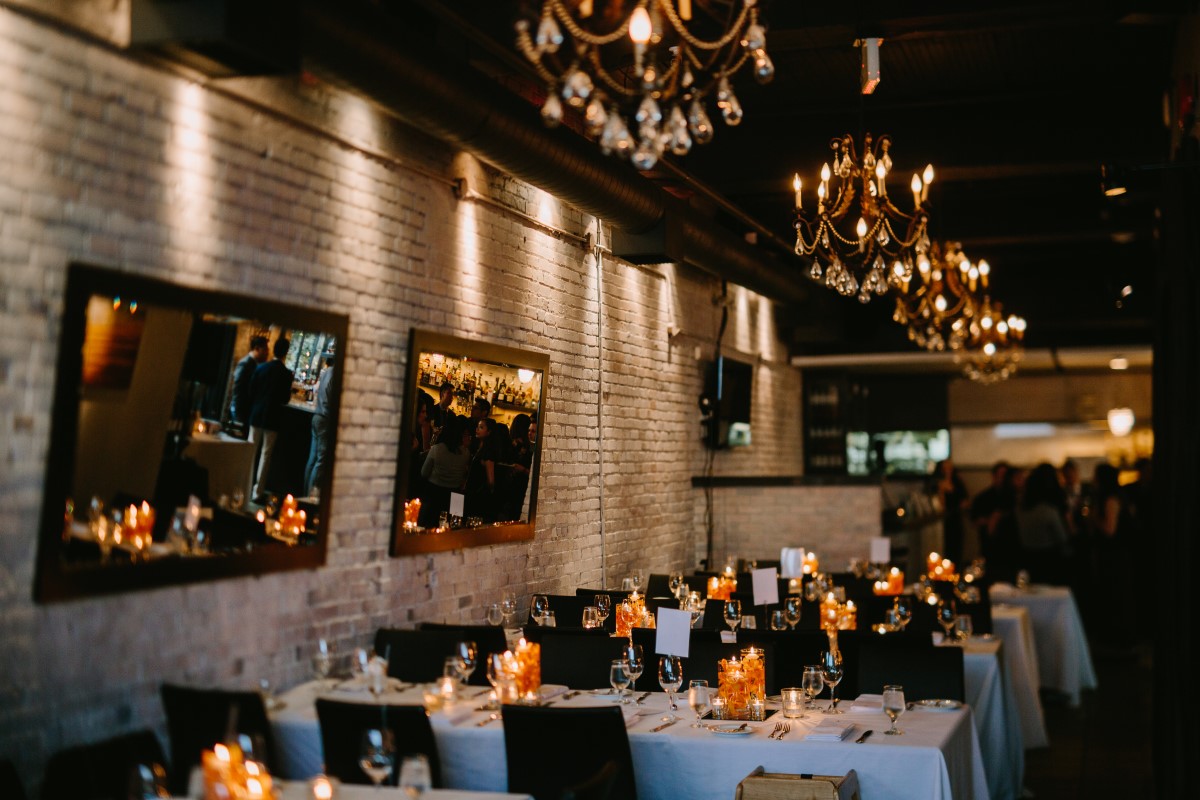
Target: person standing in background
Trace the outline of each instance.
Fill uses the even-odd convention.
[[[309,496],[319,497],[320,488],[323,483],[328,459],[328,446],[330,438],[330,418],[335,410],[334,401],[330,390],[335,368],[333,352],[328,351],[323,354],[326,365],[319,378],[315,394],[315,406],[312,418],[312,440],[309,457],[305,472],[305,487]]]
[[[268,351],[268,342],[266,337],[261,335],[250,336],[248,354],[239,361],[235,367],[233,375],[233,384],[230,402],[229,417],[238,429],[238,435],[246,436],[252,404],[250,389],[251,379],[258,366],[267,361]]]
[[[290,400],[294,373],[283,365],[290,348],[290,341],[281,335],[272,348],[273,359],[257,367],[253,375],[250,388],[252,404],[250,416],[250,440],[258,447],[258,464],[250,496],[257,502],[267,495],[266,484],[270,477],[271,463],[283,415],[283,410]]]
[[[945,557],[958,564],[962,562],[964,533],[964,512],[969,501],[969,496],[965,484],[949,458],[938,463],[933,476],[932,492],[940,501],[943,519],[943,552]]]

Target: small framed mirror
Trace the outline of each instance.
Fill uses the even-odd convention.
[[[324,563],[341,385],[339,361],[346,348],[348,317],[254,297],[194,289],[89,265],[69,266],[59,352],[34,593],[41,602],[249,574],[316,567]]]
[[[433,552],[533,538],[541,457],[539,427],[543,423],[550,361],[546,354],[414,329],[411,338],[396,486],[392,556]]]

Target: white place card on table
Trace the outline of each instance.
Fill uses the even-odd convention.
[[[724,630],[720,632],[721,639],[721,643],[726,644],[737,644],[737,636],[736,631],[728,630]]]
[[[450,495],[450,500],[449,511],[450,515],[461,517],[464,515],[464,501],[465,497],[462,493],[452,492]]]
[[[690,612],[678,609],[664,608],[659,608],[656,617],[656,635],[655,652],[658,654],[678,656],[682,658],[688,658],[692,618]]]
[[[870,562],[878,564],[885,564],[891,561],[891,546],[890,539],[886,537],[872,537],[870,541]]]
[[[777,572],[774,568],[755,569],[751,574],[752,580],[754,602],[755,606],[779,604]]]

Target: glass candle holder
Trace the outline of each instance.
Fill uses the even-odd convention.
[[[806,695],[803,688],[784,688],[781,690],[782,712],[784,716],[791,719],[803,717],[803,709],[806,699]]]

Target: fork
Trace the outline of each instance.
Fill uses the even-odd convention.
[[[777,723],[774,729],[768,737],[770,739],[775,739],[776,735],[780,733],[783,727],[783,723]]]
[[[791,723],[783,723],[783,729],[776,738],[777,741],[782,741],[785,735],[790,734],[791,727]]]

